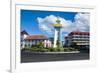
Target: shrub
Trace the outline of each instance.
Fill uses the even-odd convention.
[[[69,48],[70,51],[74,51],[76,49],[72,48]]]
[[[38,48],[43,48],[44,46],[43,42],[39,42],[37,45]]]
[[[50,53],[51,52],[54,52],[55,50],[55,48],[49,48]]]
[[[47,52],[48,50],[43,48],[39,51],[42,52]]]
[[[33,48],[37,48],[37,45],[34,45],[34,44],[30,47]]]
[[[55,52],[60,52],[61,50],[61,48],[54,48],[55,50]]]
[[[67,52],[68,50],[68,48],[64,48],[64,51]]]

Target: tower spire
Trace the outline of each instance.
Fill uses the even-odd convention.
[[[59,24],[60,24],[61,21],[60,21],[58,16],[56,21],[58,25]]]

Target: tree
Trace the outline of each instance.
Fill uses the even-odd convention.
[[[44,47],[44,43],[42,42],[40,42],[36,45],[40,48],[43,48]]]

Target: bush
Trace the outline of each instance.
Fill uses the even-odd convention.
[[[55,50],[55,48],[49,48],[50,53],[51,52],[54,52]]]
[[[64,52],[69,52],[72,51],[68,48],[64,48]]]
[[[44,46],[43,42],[39,42],[37,45],[38,48],[43,48]]]
[[[74,51],[78,51],[78,49],[72,48],[64,48],[64,51],[67,52]]]
[[[67,50],[65,47],[64,49],[65,53]]]
[[[37,48],[37,45],[32,45],[31,48]]]
[[[48,49],[45,49],[43,48],[39,51],[42,52],[48,52]]]
[[[28,49],[32,52],[47,52],[49,50],[45,48],[39,48],[35,47],[33,48]]]
[[[26,51],[35,52],[67,52],[74,51],[78,51],[78,49],[72,48],[71,47],[67,48],[52,48],[54,47],[50,48],[46,48],[40,47],[42,48],[38,47],[40,48],[36,47],[27,48],[29,47],[25,48],[23,48],[22,51]]]
[[[61,50],[61,48],[55,48],[55,52],[60,52]]]
[[[74,51],[76,49],[72,48],[69,48],[70,51]]]

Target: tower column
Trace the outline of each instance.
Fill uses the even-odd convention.
[[[55,28],[54,39],[54,43],[53,47],[56,48],[57,46],[57,40],[58,36],[58,32]]]
[[[61,26],[60,21],[58,17],[56,21],[57,23],[58,24],[54,24],[55,31],[54,36],[54,43],[53,47],[55,48],[56,47],[60,47],[61,45],[61,41],[60,37],[61,39],[60,35],[61,35],[60,31],[62,27],[62,24]]]

